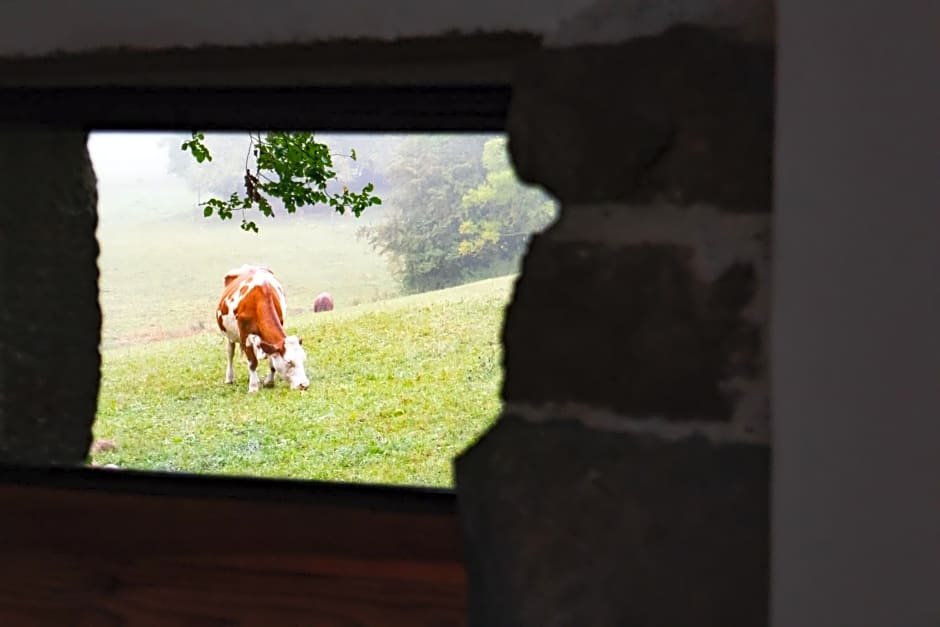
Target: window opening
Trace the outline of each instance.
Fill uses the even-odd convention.
[[[555,219],[558,207],[546,193],[520,183],[511,169],[503,133],[314,133],[305,147],[326,146],[324,202],[304,202],[287,212],[296,197],[268,195],[274,218],[227,204],[232,198],[278,189],[280,163],[259,170],[259,152],[282,150],[285,161],[299,144],[277,144],[278,134],[238,132],[105,132],[92,132],[88,145],[99,184],[100,298],[103,312],[101,389],[90,462],[125,469],[440,487],[452,486],[451,460],[489,427],[500,411],[502,321],[529,237]],[[255,352],[260,390],[249,391],[249,369],[241,346],[234,347],[234,383],[227,385],[227,340],[217,321],[226,275],[245,264],[269,269],[284,291],[284,333],[306,356],[303,377],[287,368],[300,351],[278,353],[277,339],[248,335],[246,346]],[[264,387],[272,361],[279,361],[273,387]],[[345,214],[337,213],[330,198],[345,202]],[[197,161],[204,146],[212,157]]]

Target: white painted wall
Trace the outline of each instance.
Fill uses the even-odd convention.
[[[773,627],[940,627],[940,243],[940,3],[907,0],[843,5],[812,0],[780,0],[776,191],[773,391],[774,445]]]

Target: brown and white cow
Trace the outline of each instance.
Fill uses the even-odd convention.
[[[322,292],[315,297],[313,309],[315,313],[324,312],[333,310],[334,306],[333,298],[329,292]]]
[[[295,335],[286,335],[283,325],[286,302],[283,287],[268,268],[246,265],[227,272],[224,278],[224,288],[216,313],[218,326],[228,339],[227,353],[228,361],[224,383],[230,384],[235,382],[233,361],[236,342],[240,345],[249,365],[249,394],[259,391],[259,379],[256,371],[259,360],[269,359],[270,372],[264,381],[264,387],[273,387],[275,372],[288,381],[291,389],[306,390],[310,383],[304,369],[306,355],[302,345],[302,339]]]

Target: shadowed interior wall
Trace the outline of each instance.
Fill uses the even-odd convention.
[[[777,627],[940,625],[940,454],[940,332],[940,284],[936,278],[940,261],[940,105],[940,4],[919,2],[875,3],[857,7],[849,19],[832,4],[802,0],[781,2],[779,86],[776,180],[773,409],[774,413],[773,624]]]
[[[86,147],[87,134],[80,132],[58,133],[35,129],[0,134],[0,175],[4,191],[0,204],[0,291],[3,295],[0,310],[0,342],[3,364],[0,368],[0,461],[29,465],[72,464],[83,461],[91,441],[91,429],[96,409],[100,370],[99,344],[101,315],[98,299],[98,245],[94,235],[97,223],[95,177]]]
[[[530,244],[504,326],[505,410],[495,427],[457,460],[457,488],[469,580],[471,625],[758,625],[767,622],[770,457],[767,353],[774,58],[771,42],[748,42],[701,27],[680,26],[615,46],[545,50],[517,67],[509,127],[511,153],[520,176],[553,192],[561,202],[561,218]]]
[[[768,107],[773,21],[769,3],[738,0],[662,3],[587,1],[536,7],[530,2],[475,3],[453,20],[431,0],[391,17],[404,3],[364,12],[292,7],[291,19],[258,26],[247,4],[226,3],[239,24],[220,39],[200,29],[213,22],[173,13],[161,23],[125,4],[107,20],[86,6],[75,19],[47,20],[52,3],[15,2],[16,19],[3,19],[5,52],[82,51],[143,40],[148,47],[225,43],[254,45],[350,38],[377,21],[388,46],[357,66],[330,71],[330,47],[296,48],[292,70],[224,64],[225,81],[250,85],[263,72],[272,83],[384,81],[513,80],[517,86],[510,132],[513,155],[521,176],[553,191],[563,203],[562,219],[533,245],[507,323],[506,413],[498,427],[458,462],[461,513],[475,622],[502,612],[492,625],[615,624],[761,624],[766,602],[768,481],[771,426],[774,446],[774,625],[931,625],[940,613],[932,585],[940,579],[938,427],[936,250],[940,247],[938,160],[937,8],[923,3],[883,3],[851,11],[806,0],[780,0],[775,216],[770,218]],[[2,205],[4,359],[0,376],[3,433],[22,434],[23,448],[0,445],[5,460],[77,461],[87,441],[98,362],[92,296],[91,217],[59,215],[58,198],[87,183],[86,155],[74,138],[52,137],[24,147],[22,138],[6,135],[0,161],[4,187],[16,190]],[[1,82],[199,84],[221,75],[217,67],[198,67],[199,50],[152,65],[138,55],[116,69],[98,57],[65,57],[67,72],[16,63],[0,72]],[[572,50],[504,49],[475,62],[422,48],[421,37],[442,35],[455,26],[462,32],[514,30]],[[46,255],[63,262],[56,270],[86,286],[76,301],[88,328],[55,329],[61,310],[41,319],[59,343],[48,343],[35,328],[20,338],[12,327],[27,311],[65,304],[67,297],[31,279]],[[32,252],[22,243],[56,222],[75,226],[66,237],[51,227],[49,245]],[[33,413],[71,415],[66,426],[28,425]],[[419,37],[413,56],[394,53],[400,36]],[[77,356],[68,371],[50,365],[71,349]],[[693,68],[715,76],[724,90],[710,90]],[[74,199],[80,215],[94,196],[87,188]],[[57,174],[35,178],[54,151]],[[40,401],[26,392],[42,384],[56,387]],[[774,245],[773,286],[768,279],[769,235]],[[768,421],[767,394],[772,375],[774,422]],[[679,21],[709,28],[664,31]],[[74,260],[59,237],[79,243]],[[360,26],[336,15],[366,15]],[[557,293],[575,297],[562,311]],[[725,603],[739,582],[738,603]],[[17,377],[53,374],[40,382]]]

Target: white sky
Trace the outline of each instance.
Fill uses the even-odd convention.
[[[103,183],[158,179],[167,177],[168,156],[166,151],[159,143],[172,134],[140,132],[95,132],[90,134],[88,147],[98,180]]]

